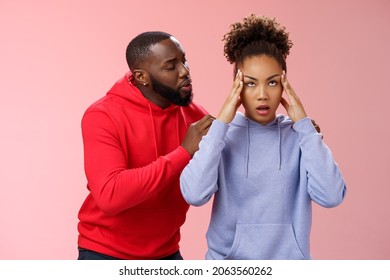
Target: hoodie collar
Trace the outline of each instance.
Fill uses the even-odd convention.
[[[251,140],[251,130],[255,130],[270,129],[277,128],[278,132],[278,144],[277,148],[276,155],[278,159],[278,164],[277,169],[281,171],[282,165],[281,167],[282,161],[282,151],[281,147],[282,143],[282,136],[281,127],[289,125],[292,123],[292,120],[287,117],[283,115],[278,115],[274,120],[269,123],[265,125],[260,124],[244,116],[241,112],[238,112],[232,122],[232,124],[238,126],[246,128],[247,132],[247,140],[246,163],[246,177],[248,177],[249,167],[250,150]]]
[[[236,116],[235,117],[232,122],[233,125],[248,127],[248,126],[255,129],[265,129],[275,127],[279,125],[283,126],[291,124],[292,122],[289,118],[281,114],[277,115],[275,119],[265,125],[263,125],[246,117],[242,112],[237,112]]]

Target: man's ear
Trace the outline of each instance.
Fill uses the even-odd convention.
[[[147,73],[143,70],[139,69],[134,69],[133,72],[133,76],[136,82],[141,85],[146,86],[149,84],[149,77]]]

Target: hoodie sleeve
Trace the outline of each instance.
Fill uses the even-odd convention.
[[[88,181],[88,187],[99,208],[107,215],[115,215],[123,211],[143,202],[178,178],[180,173],[189,161],[190,157],[189,153],[181,146],[165,156],[161,156],[156,160],[147,165],[139,168],[127,169],[127,161],[120,143],[115,126],[110,118],[104,112],[98,111],[93,111],[85,114],[82,121],[82,131],[84,146],[84,160],[85,170]]]
[[[334,160],[331,151],[323,141],[322,139],[322,135],[316,131],[310,119],[306,118],[299,121],[293,125],[294,130],[298,132],[300,136],[300,146],[302,154],[301,163],[307,171],[308,189],[309,194],[312,200],[324,207],[334,207],[338,205],[343,201],[346,191],[346,185],[338,166]]]
[[[221,153],[225,145],[224,142],[224,138],[228,129],[228,125],[218,120],[214,120],[209,130],[207,135],[203,137],[199,145],[199,150],[194,155],[187,166],[184,169],[180,177],[180,186],[184,199],[190,204],[196,206],[201,206],[208,202],[212,196],[218,189],[217,183],[218,175],[218,170],[221,157]]]

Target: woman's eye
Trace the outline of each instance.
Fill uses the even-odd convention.
[[[245,84],[246,86],[251,87],[255,86],[256,85],[252,82],[246,82]]]
[[[272,87],[277,85],[277,81],[270,81],[269,83],[270,87],[271,85]]]

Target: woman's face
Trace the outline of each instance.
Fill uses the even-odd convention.
[[[242,104],[245,109],[245,116],[250,119],[259,123],[265,125],[275,119],[276,115],[276,111],[280,103],[283,90],[283,87],[281,83],[281,76],[283,69],[275,59],[266,55],[261,55],[257,56],[254,56],[244,59],[241,65],[238,65],[238,69],[240,69],[243,74],[243,84],[244,86],[241,95]]]

